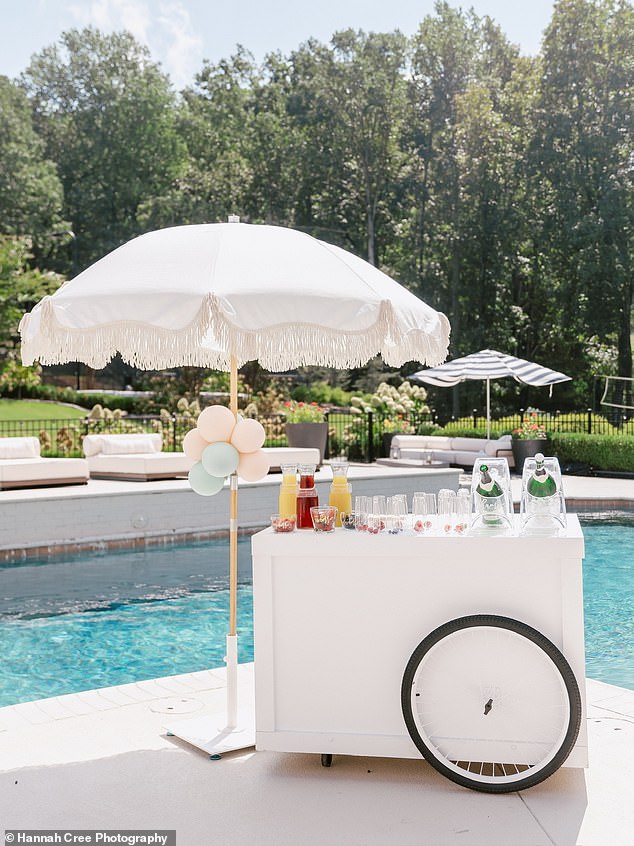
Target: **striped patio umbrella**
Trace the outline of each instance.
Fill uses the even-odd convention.
[[[485,349],[478,352],[449,361],[436,367],[422,370],[410,376],[411,380],[439,387],[450,387],[467,380],[486,380],[487,426],[487,438],[490,438],[490,379],[514,378],[517,382],[534,386],[548,386],[570,380],[570,377],[562,373],[532,362],[490,349]]]

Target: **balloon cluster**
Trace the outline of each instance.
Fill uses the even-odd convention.
[[[264,477],[270,469],[270,463],[262,448],[265,438],[265,429],[257,420],[238,418],[225,406],[215,405],[204,409],[198,417],[196,428],[189,431],[183,441],[184,454],[196,461],[188,475],[190,487],[201,496],[213,496],[223,488],[225,478],[235,472],[246,481],[256,481]]]

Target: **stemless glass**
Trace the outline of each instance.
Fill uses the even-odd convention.
[[[386,527],[389,533],[393,534],[397,534],[401,532],[406,528],[407,518],[407,500],[405,495],[399,494],[391,496],[387,504]]]
[[[377,495],[372,497],[372,505],[371,520],[369,520],[369,529],[374,535],[382,531],[386,528],[387,506],[387,500],[385,495]]]
[[[439,492],[438,499],[438,520],[441,530],[446,534],[452,533],[454,529],[456,518],[456,492],[452,490],[444,489]]]
[[[371,510],[371,498],[366,496],[356,496],[355,501],[354,512],[355,516],[354,523],[356,531],[368,531],[368,517]]]
[[[471,506],[470,493],[467,489],[459,489],[456,499],[456,516],[454,529],[457,534],[464,534],[468,531]]]
[[[419,534],[429,533],[433,530],[436,519],[436,495],[432,493],[415,492],[413,496],[412,513],[413,527],[415,532]]]

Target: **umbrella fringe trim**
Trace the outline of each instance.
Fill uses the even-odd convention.
[[[141,369],[152,370],[175,366],[202,366],[224,370],[229,368],[229,354],[203,348],[202,343],[211,323],[212,299],[210,294],[204,300],[197,314],[189,324],[177,331],[150,326],[139,321],[129,321],[106,324],[86,330],[69,328],[60,324],[55,314],[54,305],[50,297],[43,299],[41,305],[40,330],[35,338],[22,340],[22,359],[24,364],[30,364],[36,361],[46,364],[57,364],[72,361],[80,361],[95,369],[102,369],[119,352],[123,360]],[[21,333],[25,335],[31,315],[25,315],[20,325]]]
[[[445,315],[440,315],[438,337],[431,338],[426,330],[413,329],[398,341],[399,329],[391,304],[386,300],[381,303],[378,317],[373,326],[360,330],[343,331],[336,329],[329,330],[321,325],[308,323],[281,324],[262,330],[246,330],[235,326],[227,317],[218,298],[214,297],[212,304],[212,331],[220,346],[234,352],[240,364],[256,359],[264,369],[274,372],[282,372],[298,366],[313,365],[332,367],[356,367],[364,365],[374,356],[380,354],[387,365],[398,366],[413,360],[440,363],[446,359],[449,340],[449,323]]]
[[[51,296],[44,298],[40,306],[40,329],[34,339],[23,338],[22,347],[22,363],[57,364],[78,360],[95,369],[102,369],[118,352],[124,361],[140,369],[155,370],[176,366],[199,366],[228,371],[230,356],[233,351],[240,365],[255,359],[269,371],[281,372],[297,366],[358,367],[379,353],[387,365],[397,367],[408,361],[417,361],[433,366],[445,361],[449,340],[449,322],[441,312],[437,332],[432,336],[425,330],[414,328],[399,339],[400,331],[391,303],[383,300],[376,323],[367,329],[345,331],[325,328],[316,324],[281,324],[262,330],[244,330],[233,325],[222,310],[220,298],[208,293],[196,315],[188,325],[177,331],[150,326],[137,320],[106,324],[86,330],[66,327],[58,321]],[[210,330],[224,352],[205,348],[202,343]],[[20,325],[21,335],[26,336],[31,315],[25,315]]]

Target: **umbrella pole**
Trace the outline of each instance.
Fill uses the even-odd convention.
[[[236,472],[230,476],[230,516],[229,529],[230,551],[230,589],[229,632],[226,637],[226,721],[224,725],[216,722],[215,715],[205,715],[177,722],[169,727],[169,733],[207,752],[215,759],[225,752],[255,746],[255,711],[253,698],[247,695],[247,703],[238,713],[238,658],[237,635],[237,578],[238,574],[237,557],[238,513],[238,477]],[[230,374],[230,410],[237,415],[237,359],[232,355]]]
[[[237,649],[237,592],[238,570],[237,542],[238,530],[238,477],[235,471],[230,477],[230,516],[229,525],[230,561],[229,632],[226,639],[227,652],[226,656],[227,670],[227,727],[236,727],[238,718],[237,685],[238,658]],[[238,410],[237,393],[237,358],[232,354],[230,365],[230,409],[235,416]]]
[[[487,439],[490,439],[490,380],[488,377],[486,380],[486,404],[487,426]]]

